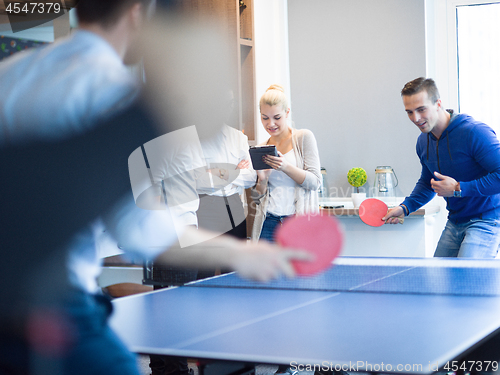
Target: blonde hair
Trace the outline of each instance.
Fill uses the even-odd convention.
[[[278,84],[272,84],[266,91],[262,96],[259,103],[259,110],[264,103],[270,106],[281,105],[284,111],[288,111],[288,101],[284,92],[284,88]]]

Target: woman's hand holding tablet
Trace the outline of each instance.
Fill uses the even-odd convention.
[[[266,145],[264,146],[254,146],[250,147],[249,151],[251,158],[253,169],[256,170],[271,169],[271,166],[264,162],[263,159],[264,155],[278,156],[278,152],[275,145]]]

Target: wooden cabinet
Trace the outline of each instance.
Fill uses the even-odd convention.
[[[256,133],[254,112],[256,103],[255,96],[255,67],[254,44],[254,31],[253,0],[183,0],[180,5],[182,10],[191,16],[204,20],[215,21],[220,29],[222,34],[226,35],[228,44],[230,48],[230,59],[237,68],[235,77],[232,77],[235,104],[233,121],[237,124],[229,124],[237,127],[247,135],[251,144],[255,142]]]
[[[241,112],[240,119],[240,126],[250,140],[255,141],[256,137],[255,124],[255,85],[255,59],[254,36],[254,25],[253,0],[239,1],[239,20],[240,30],[238,39],[240,51],[238,66],[239,67],[240,103]]]

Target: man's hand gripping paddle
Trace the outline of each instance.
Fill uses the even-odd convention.
[[[297,274],[303,276],[310,276],[321,272],[332,266],[333,260],[340,254],[344,241],[344,237],[338,221],[335,217],[315,215],[313,216],[296,216],[285,221],[281,227],[277,230],[276,239],[281,246],[291,248],[304,250],[316,256],[313,261],[293,261],[293,265]]]
[[[381,219],[387,214],[388,210],[387,204],[378,199],[373,198],[369,198],[362,202],[359,208],[359,216],[362,221],[366,224],[374,227],[378,227],[384,225],[385,221]],[[398,218],[400,224],[403,224],[405,218]]]

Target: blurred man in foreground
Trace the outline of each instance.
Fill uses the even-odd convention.
[[[33,112],[22,121],[23,130],[14,135],[6,119],[2,118],[2,130],[9,129],[0,149],[0,173],[3,179],[2,228],[9,228],[0,234],[3,256],[0,297],[0,369],[7,373],[60,374],[138,374],[135,359],[106,324],[112,306],[102,295],[90,293],[69,277],[66,264],[67,247],[78,248],[79,232],[100,217],[111,233],[128,253],[151,258],[177,266],[235,269],[244,277],[265,281],[282,274],[293,276],[292,259],[309,259],[303,252],[286,251],[270,245],[248,246],[243,242],[223,237],[204,242],[205,232],[185,230],[180,236],[199,237],[198,245],[182,248],[176,245],[180,239],[173,231],[172,218],[168,211],[145,212],[136,206],[131,193],[127,162],[129,156],[137,147],[162,134],[174,130],[171,123],[181,127],[187,125],[181,119],[187,117],[176,99],[185,98],[182,89],[175,91],[176,83],[162,70],[166,68],[155,59],[167,52],[176,63],[168,65],[168,69],[176,69],[174,75],[200,79],[188,97],[196,101],[200,96],[216,98],[218,83],[224,77],[211,71],[220,69],[221,56],[214,49],[202,66],[189,66],[192,62],[188,54],[183,54],[185,44],[173,35],[192,35],[196,41],[200,34],[193,35],[191,29],[165,30],[163,22],[142,39],[142,44],[151,62],[150,71],[156,71],[158,76],[151,75],[151,84],[145,91],[146,102],[138,102],[100,124],[96,120],[90,121],[88,127],[74,131],[42,129],[42,113]],[[200,101],[195,116],[187,119],[199,123],[205,118],[206,134],[211,134],[220,114],[216,100]],[[19,103],[36,97],[35,93],[23,96],[13,94],[5,98],[8,104],[29,110],[33,104]],[[158,53],[158,45],[147,44],[160,34],[173,43],[162,45],[171,50]],[[132,6],[129,21],[131,27],[144,9]],[[64,114],[63,107],[59,102],[50,112],[55,120]],[[0,86],[9,80],[10,74],[6,71],[0,75]],[[46,91],[46,106],[52,105],[55,99]],[[43,64],[38,63],[33,72],[41,75]],[[60,124],[68,124],[70,119],[63,119]],[[76,99],[75,107],[82,103]]]

